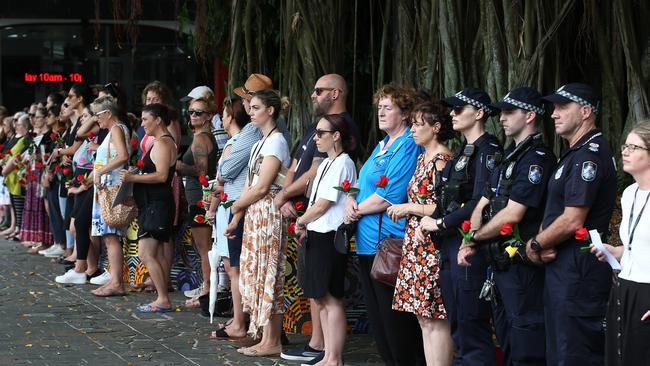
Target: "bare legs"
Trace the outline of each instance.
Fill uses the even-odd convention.
[[[310,299],[310,312],[312,323],[312,331],[310,340],[308,344],[312,348],[318,350],[323,350],[325,346],[325,342],[324,329],[321,317],[322,311],[322,303],[315,299]]]
[[[99,296],[107,296],[121,294],[125,293],[122,281],[123,261],[123,255],[121,242],[121,238],[115,235],[104,235],[103,238],[106,246],[109,263],[109,272],[111,276],[110,281],[105,285],[92,291],[93,294]]]
[[[418,320],[421,327],[426,361],[428,366],[447,366],[452,365],[453,359],[453,341],[451,337],[451,333],[450,326],[447,320],[443,319],[424,318],[418,315]]]
[[[225,330],[228,335],[232,337],[245,337],[247,330],[245,324],[245,313],[243,312],[243,308],[241,296],[239,289],[239,267],[231,267],[230,262],[228,258],[222,258],[224,263],[225,269],[230,279],[233,307],[233,317],[231,322],[227,325]]]
[[[343,365],[342,356],[347,333],[347,323],[343,299],[338,299],[327,293],[323,298],[317,299],[311,299],[318,304],[320,311],[320,320],[324,337],[325,357],[317,365],[322,366],[327,365],[338,366]]]
[[[171,307],[171,301],[168,294],[168,284],[167,280],[169,276],[165,276],[165,272],[166,262],[161,262],[159,258],[164,256],[160,253],[164,250],[162,245],[158,240],[151,238],[143,238],[138,241],[138,255],[145,265],[153,282],[157,292],[157,299],[151,303],[154,306],[165,308]]]
[[[193,239],[196,245],[197,250],[200,257],[201,263],[201,270],[203,278],[204,284],[203,291],[202,295],[209,291],[210,279],[210,265],[208,256],[208,252],[211,248],[212,244],[211,233],[211,227],[192,227],[191,230]]]

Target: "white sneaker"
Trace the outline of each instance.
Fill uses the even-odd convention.
[[[110,273],[108,271],[104,271],[101,275],[94,277],[90,279],[90,284],[97,285],[104,285],[108,283],[110,281],[111,277]]]
[[[58,276],[55,278],[55,282],[63,284],[85,284],[87,280],[85,272],[78,273],[74,271],[74,268],[69,270],[63,275]]]
[[[54,250],[56,246],[54,245],[53,245],[49,247],[38,251],[38,254],[45,255],[50,252]]]
[[[61,248],[61,247],[57,245],[54,245],[49,248],[53,248],[53,249],[43,254],[45,257],[50,258],[56,258],[64,254],[65,254],[65,250]]]
[[[188,298],[193,298],[198,296],[202,294],[203,292],[203,282],[198,288],[191,290],[184,291],[184,296]]]

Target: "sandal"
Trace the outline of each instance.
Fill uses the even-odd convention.
[[[209,336],[209,339],[233,339],[233,340],[246,338],[246,335],[242,336],[232,336],[228,334],[225,327],[221,327],[221,328],[211,332]]]
[[[174,310],[171,306],[169,307],[163,307],[154,305],[152,303],[146,304],[135,307],[137,311],[143,313],[162,313],[173,312]]]

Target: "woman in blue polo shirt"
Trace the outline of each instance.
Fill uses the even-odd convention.
[[[406,202],[408,184],[414,172],[420,149],[414,142],[410,129],[410,109],[416,104],[416,96],[413,90],[392,84],[383,85],[375,94],[374,101],[378,109],[379,129],[388,134],[374,149],[359,173],[358,182],[359,191],[356,197],[350,196],[346,203],[345,222],[357,221],[356,243],[359,262],[360,277],[369,319],[378,350],[386,364],[395,365],[412,365],[425,364],[419,326],[415,317],[411,314],[393,311],[391,307],[394,288],[371,279],[370,272],[379,243],[388,237],[400,238],[404,236],[406,221],[403,219],[393,223],[385,212],[389,206]]]

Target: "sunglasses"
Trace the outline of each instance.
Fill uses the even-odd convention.
[[[315,133],[318,138],[322,138],[323,135],[327,133],[333,133],[338,131],[332,130],[323,130],[317,129],[315,132]]]
[[[462,106],[453,107],[452,110],[454,113],[454,114],[458,115],[462,113],[466,106],[466,105]]]
[[[337,88],[321,87],[316,87],[315,89],[314,87],[313,93],[319,96],[324,92],[322,91],[328,91],[337,90]]]
[[[648,148],[633,144],[624,144],[620,146],[621,152],[625,152],[623,151],[628,150],[631,152],[635,152],[638,149],[647,150],[645,151],[650,151],[650,149]]]
[[[194,115],[199,117],[206,113],[208,113],[202,110],[189,109],[188,112],[189,115]]]

